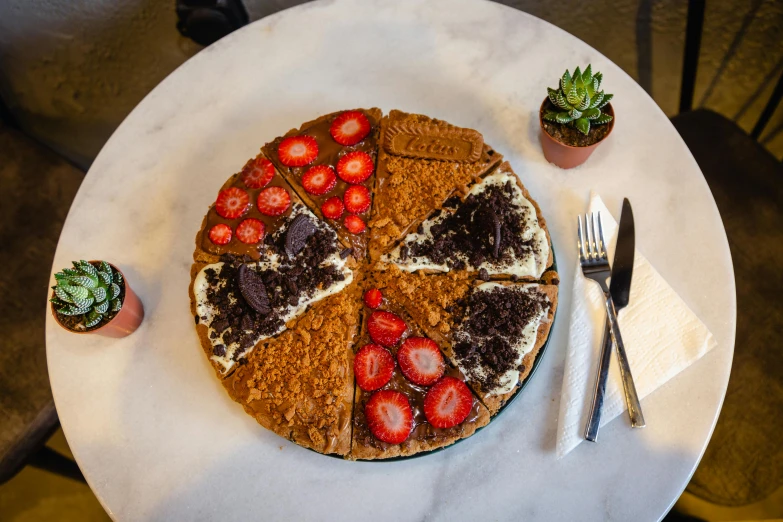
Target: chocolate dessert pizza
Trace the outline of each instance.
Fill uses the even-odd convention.
[[[307,122],[268,143],[221,187],[196,236],[189,294],[198,337],[203,350],[230,396],[264,427],[306,448],[355,460],[404,457],[445,447],[485,427],[523,385],[549,335],[557,306],[557,278],[547,225],[540,209],[509,164],[475,131],[422,115],[371,108],[334,112]]]

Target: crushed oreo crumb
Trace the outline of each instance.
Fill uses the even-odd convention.
[[[213,348],[213,354],[219,357],[221,357],[225,356],[226,352],[226,346],[223,344],[216,344]]]
[[[490,276],[488,272],[485,268],[481,268],[478,272],[478,278],[483,281],[488,281],[490,280]]]
[[[469,380],[479,383],[484,390],[489,391],[500,385],[500,379],[507,371],[524,367],[517,363],[518,354],[512,342],[524,337],[524,328],[541,313],[546,313],[550,305],[546,296],[529,287],[501,286],[487,291],[474,290],[468,298],[465,314],[458,326],[455,335],[454,353]]]
[[[199,319],[200,319],[198,315],[194,315],[195,323],[195,324],[199,324]]]
[[[240,360],[254,345],[257,338],[272,336],[284,328],[283,317],[291,306],[296,306],[302,300],[312,297],[317,290],[329,287],[346,278],[336,266],[323,262],[340,251],[340,246],[333,231],[325,226],[316,228],[313,234],[307,237],[303,247],[292,260],[286,255],[286,232],[281,230],[267,236],[267,243],[271,252],[278,255],[281,264],[274,269],[252,269],[246,265],[254,261],[246,255],[225,254],[219,259],[224,263],[219,273],[213,269],[204,270],[208,284],[207,301],[217,310],[210,325],[210,338],[214,340],[221,337],[225,352],[220,357],[228,355],[234,360]]]
[[[345,259],[350,255],[353,253],[353,248],[347,248],[343,250],[339,254],[341,259]]]
[[[515,187],[507,185],[490,184],[482,193],[471,194],[462,202],[453,196],[444,204],[444,208],[432,218],[440,221],[429,228],[431,236],[420,242],[404,244],[400,249],[400,259],[404,262],[408,257],[428,259],[435,264],[445,264],[453,270],[465,269],[466,263],[476,270],[485,262],[495,266],[500,266],[512,262],[513,258],[524,259],[532,255],[540,255],[535,238],[525,239],[527,207],[520,206],[513,201]]]

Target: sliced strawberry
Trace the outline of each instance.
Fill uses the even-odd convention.
[[[222,223],[213,226],[209,232],[209,237],[212,242],[217,245],[224,245],[228,244],[231,240],[232,236],[232,229],[227,225]]]
[[[368,211],[371,203],[370,193],[366,187],[359,185],[354,185],[347,188],[343,197],[346,209],[349,213],[356,214],[360,214]]]
[[[366,226],[365,222],[358,216],[354,215],[349,215],[345,217],[344,223],[347,229],[353,234],[360,234],[365,230]]]
[[[334,188],[337,182],[337,178],[332,167],[327,165],[319,165],[309,168],[302,177],[302,184],[304,188],[308,193],[319,196],[326,194]]]
[[[257,189],[265,187],[274,177],[275,171],[273,164],[268,159],[261,157],[257,157],[249,160],[243,168],[241,177],[245,185],[250,188]]]
[[[465,383],[456,378],[447,376],[440,380],[428,391],[424,401],[424,412],[429,423],[436,428],[449,428],[461,423],[466,419],[471,410],[473,402],[473,396]]]
[[[373,435],[378,439],[389,444],[400,444],[407,439],[413,426],[413,414],[408,400],[404,394],[391,390],[382,390],[373,394],[365,405],[365,414],[368,426]]]
[[[397,353],[397,359],[401,370],[407,379],[414,383],[423,386],[430,386],[439,380],[445,372],[445,362],[437,344],[430,339],[422,337],[410,337],[404,341]]]
[[[291,204],[291,200],[287,190],[282,187],[275,186],[264,189],[260,192],[257,199],[257,208],[262,214],[270,216],[275,216],[283,214]]]
[[[344,210],[344,206],[342,201],[339,197],[335,196],[326,200],[321,207],[321,211],[324,217],[331,219],[339,219],[342,215]]]
[[[342,145],[353,145],[363,140],[369,133],[371,129],[371,125],[368,119],[362,112],[356,111],[345,111],[335,118],[330,128],[330,133],[336,142]]]
[[[356,151],[347,154],[340,158],[337,164],[337,175],[344,181],[351,184],[360,184],[367,180],[372,174],[374,170],[374,166],[372,158],[367,153],[360,151]]]
[[[381,346],[374,344],[367,344],[359,350],[354,359],[354,372],[356,381],[360,388],[366,391],[373,391],[381,388],[388,383],[391,378],[394,371],[394,359],[390,352]]]
[[[258,244],[264,235],[265,227],[263,222],[254,218],[248,218],[240,223],[236,231],[237,238],[242,242],[246,244]]]
[[[368,331],[373,341],[387,347],[391,347],[397,344],[408,327],[401,318],[395,314],[387,311],[374,311],[371,315],[368,321]]]
[[[373,288],[364,293],[364,301],[366,305],[370,308],[375,309],[381,304],[383,297],[381,292],[377,288]]]
[[[278,155],[281,162],[285,165],[291,167],[300,167],[308,164],[315,160],[318,155],[319,148],[317,142],[313,137],[305,135],[288,137],[282,140],[278,148]]]
[[[239,217],[247,211],[249,204],[249,196],[245,190],[235,187],[231,187],[221,191],[218,195],[215,206],[216,212],[222,217],[228,219],[234,219]]]

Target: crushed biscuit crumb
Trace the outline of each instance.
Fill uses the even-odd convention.
[[[255,412],[264,412],[277,425],[290,427],[293,440],[310,440],[314,448],[323,451],[327,448],[329,430],[338,426],[345,404],[350,404],[353,387],[352,360],[352,346],[357,328],[346,328],[346,318],[352,318],[355,325],[360,312],[361,298],[350,299],[341,293],[329,297],[315,304],[303,315],[291,322],[288,330],[251,352],[243,369],[244,402]],[[356,292],[359,285],[355,284],[345,292]],[[331,449],[346,452],[347,447]]]
[[[501,154],[489,154],[490,148],[485,145],[481,158],[473,163],[411,158],[391,155],[380,147],[377,165],[378,189],[374,195],[374,215],[375,226],[371,228],[370,249],[376,257],[386,246],[399,239],[402,232],[413,223],[425,218],[430,211],[441,207],[444,201],[455,191],[455,187],[464,186],[478,178],[498,164],[501,158]],[[427,116],[394,111],[384,120],[386,125],[393,123],[423,123],[453,127],[445,122],[432,119]],[[385,219],[392,219],[398,226],[386,226]]]

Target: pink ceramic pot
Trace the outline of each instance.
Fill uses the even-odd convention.
[[[545,158],[550,162],[561,168],[566,169],[575,167],[585,162],[596,148],[611,134],[614,124],[614,118],[608,123],[609,131],[602,140],[592,145],[583,147],[577,147],[564,144],[549,135],[545,129],[543,123],[543,114],[547,99],[542,102],[539,112],[539,118],[541,129],[541,143]],[[612,105],[610,102],[603,111],[614,116]]]
[[[142,323],[144,316],[143,304],[130,286],[128,281],[124,274],[114,265],[110,263],[111,267],[122,275],[125,287],[125,294],[122,308],[110,321],[99,328],[88,331],[75,331],[68,328],[60,322],[59,317],[54,308],[54,304],[50,304],[50,308],[55,321],[65,330],[73,333],[82,334],[96,334],[108,337],[119,338],[127,336],[134,332]]]

